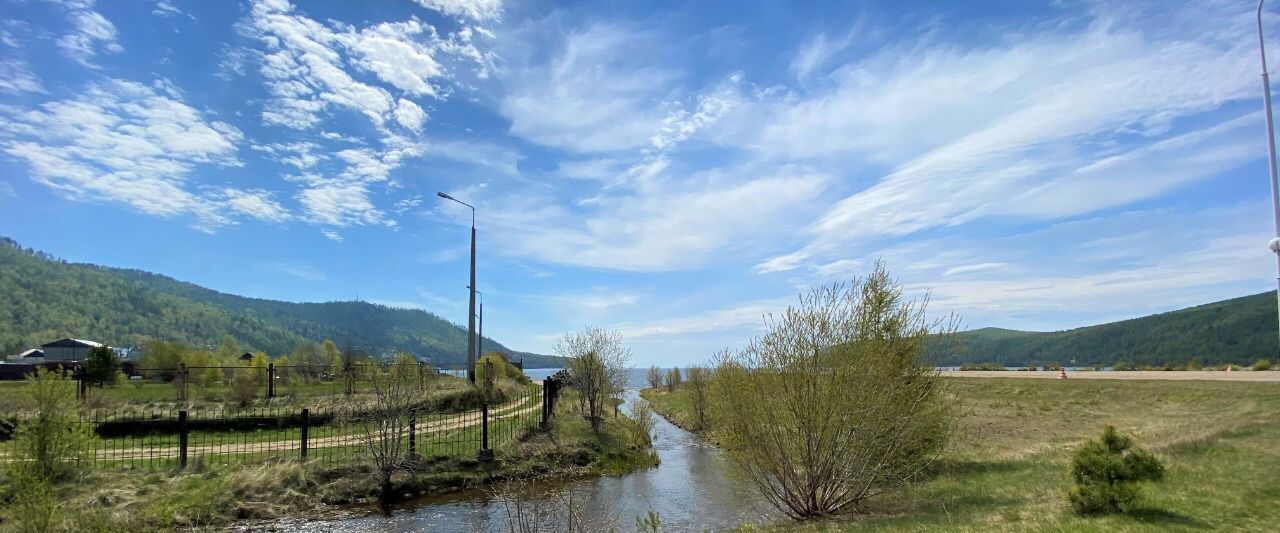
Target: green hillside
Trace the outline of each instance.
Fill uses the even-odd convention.
[[[133,345],[148,337],[182,341],[197,346],[215,344],[227,333],[249,348],[275,354],[289,353],[298,343],[330,339],[341,345],[349,344],[375,354],[403,349],[445,365],[465,362],[467,330],[430,312],[389,307],[362,302],[293,303],[242,297],[218,292],[148,272],[69,263],[39,252],[22,249],[11,239],[0,241],[0,350],[10,354],[62,337],[89,338],[117,345]],[[562,367],[560,358],[514,351],[486,337],[484,351],[501,351],[523,359],[528,367]]]
[[[994,328],[986,328],[960,333],[957,353],[934,357],[935,364],[953,366],[965,362],[994,362],[1012,366],[1031,364],[1070,364],[1073,359],[1078,366],[1110,365],[1120,361],[1141,365],[1162,365],[1170,363],[1180,367],[1195,359],[1206,365],[1230,363],[1243,364],[1262,358],[1275,358],[1277,351],[1276,293],[1267,292],[1140,318],[1056,332],[1031,332]]]

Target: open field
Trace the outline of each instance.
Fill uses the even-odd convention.
[[[1137,371],[1068,371],[1068,379],[1145,380],[1190,381],[1227,381],[1250,382],[1280,382],[1280,371],[1260,371],[1238,370],[1230,372],[1222,371],[1160,371],[1141,370]],[[1058,371],[940,371],[941,375],[948,377],[979,378],[1013,378],[1058,379]]]
[[[1269,531],[1280,521],[1280,419],[1280,384],[1265,382],[1181,381],[1069,379],[1065,381],[1016,378],[1010,371],[999,378],[945,379],[960,415],[952,445],[926,479],[907,490],[872,500],[866,516],[807,524],[784,524],[764,529],[811,531],[903,529],[915,531],[1089,531],[1224,530]],[[1103,517],[1080,517],[1071,512],[1064,496],[1069,485],[1068,468],[1070,452],[1086,439],[1096,438],[1109,423],[1161,457],[1168,471],[1165,480],[1145,486],[1140,510],[1129,514]],[[657,410],[688,409],[687,390],[671,393],[647,391]],[[688,419],[685,412],[674,417]]]

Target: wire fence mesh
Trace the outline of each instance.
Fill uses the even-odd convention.
[[[430,381],[422,381],[421,394],[403,410],[388,412],[359,390],[307,396],[308,401],[274,405],[239,407],[221,403],[203,403],[189,398],[175,407],[131,406],[106,409],[83,409],[75,420],[95,436],[82,461],[99,468],[177,468],[198,464],[210,466],[292,459],[309,459],[337,467],[367,460],[372,439],[380,438],[367,425],[370,418],[400,416],[405,453],[424,457],[473,456],[486,449],[501,448],[543,424],[552,411],[543,407],[551,401],[546,394],[559,388],[536,383],[511,384],[497,391],[484,391],[461,380],[446,380],[438,388]],[[12,434],[0,435],[0,463],[15,459]],[[25,417],[17,415],[11,423],[21,429]],[[454,381],[462,381],[462,386],[447,387]]]

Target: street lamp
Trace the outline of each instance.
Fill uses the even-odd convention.
[[[479,309],[479,323],[477,337],[477,352],[476,354],[477,358],[484,356],[483,347],[483,309],[484,299],[482,291],[476,290],[475,292],[480,296]]]
[[[1280,194],[1278,190],[1276,149],[1269,78],[1266,62],[1262,20],[1263,4],[1264,0],[1259,0],[1257,11],[1257,24],[1264,89],[1264,105],[1268,139],[1269,154],[1270,184],[1272,195],[1273,216],[1276,236],[1269,242],[1269,248],[1275,253],[1277,260],[1277,273],[1278,335],[1280,335]]]
[[[476,292],[474,288],[476,284],[475,278],[476,246],[475,207],[461,201],[443,192],[438,192],[438,197],[456,202],[470,208],[472,213],[471,234],[471,247],[469,297],[469,317],[468,326],[467,373],[469,382],[475,384],[475,351],[476,343],[475,330]]]

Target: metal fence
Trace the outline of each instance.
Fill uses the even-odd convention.
[[[218,407],[165,410],[87,410],[77,420],[97,436],[83,461],[100,468],[184,468],[198,463],[209,466],[291,459],[308,459],[334,466],[357,463],[368,459],[369,439],[377,438],[365,424],[378,416],[372,407],[338,406],[320,407],[264,407],[232,411]],[[485,401],[477,408],[457,410],[434,410],[424,404],[397,414],[407,429],[401,435],[405,453],[418,457],[484,456],[539,427],[545,428],[553,414],[560,384],[553,378],[542,385],[530,384],[494,404]],[[0,463],[14,458],[12,440],[0,441]]]

